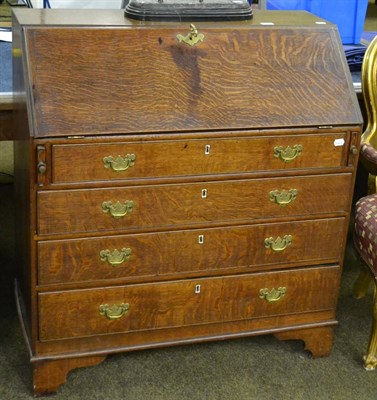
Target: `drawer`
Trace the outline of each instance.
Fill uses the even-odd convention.
[[[346,223],[344,218],[332,218],[334,219],[231,227],[116,236],[85,239],[45,241],[38,242],[38,284],[69,283],[110,279],[164,276],[205,272],[214,274],[218,271],[231,273],[234,268],[243,268],[245,272],[263,268],[282,268],[280,266],[318,264],[327,262],[338,263],[343,253],[344,246],[341,242]]]
[[[189,140],[173,140],[142,142],[123,142],[100,144],[77,144],[71,145],[57,144],[52,147],[52,183],[65,183],[122,180],[141,178],[148,178],[203,175],[210,174],[223,174],[292,169],[334,168],[343,166],[347,149],[346,142],[346,133],[336,134],[271,136],[248,138]]]
[[[350,204],[349,196],[352,185],[352,174],[347,174],[293,177],[184,184],[155,185],[109,189],[94,189],[51,191],[41,191],[37,193],[38,211],[38,231],[39,235],[97,232],[109,232],[166,229],[176,228],[180,226],[194,227],[198,225],[221,224],[229,224],[273,218],[320,215],[325,213],[348,212]]]
[[[261,273],[233,276],[125,286],[109,288],[43,293],[38,294],[39,312],[39,339],[43,341],[118,333],[217,323],[317,311],[328,310],[334,308],[339,284],[340,267],[321,267],[279,272]]]

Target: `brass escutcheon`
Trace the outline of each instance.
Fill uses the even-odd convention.
[[[278,158],[284,162],[289,162],[293,160],[298,157],[301,153],[303,148],[303,146],[299,144],[295,144],[292,149],[289,145],[284,150],[282,146],[278,146],[274,147],[274,157]]]
[[[105,304],[101,304],[99,307],[99,312],[101,316],[104,316],[109,319],[112,320],[118,319],[126,315],[129,309],[129,304],[127,303],[123,303],[119,304],[115,304],[111,305]]]
[[[273,251],[278,252],[284,251],[292,242],[292,236],[290,235],[285,235],[282,239],[280,236],[275,239],[271,237],[265,239],[265,247],[267,248],[271,248]]]
[[[203,42],[205,36],[201,32],[200,34],[194,24],[190,24],[190,32],[185,36],[184,36],[180,34],[177,35],[177,41],[185,43],[191,46],[195,46],[198,42]]]
[[[128,200],[123,203],[119,202],[120,201],[117,202],[113,205],[111,201],[106,201],[102,203],[102,208],[103,212],[108,213],[114,217],[115,218],[120,218],[128,214],[131,214],[134,205],[133,201],[129,200]]]
[[[267,288],[260,289],[259,294],[259,298],[267,301],[270,303],[276,302],[282,299],[286,293],[286,287],[280,287],[277,289],[274,288],[270,290]]]
[[[101,261],[106,262],[111,265],[113,266],[117,266],[129,260],[132,252],[130,248],[122,248],[120,251],[116,249],[112,252],[108,249],[100,251],[100,255]]]
[[[127,154],[123,159],[123,157],[119,155],[115,158],[111,156],[104,157],[103,159],[104,167],[108,169],[112,168],[111,169],[116,172],[120,172],[125,171],[131,167],[135,165],[136,155],[134,154]]]
[[[276,203],[280,205],[280,206],[284,206],[290,203],[296,199],[298,193],[297,189],[290,189],[288,190],[281,190],[283,191],[276,190],[270,191],[269,196],[271,201]]]

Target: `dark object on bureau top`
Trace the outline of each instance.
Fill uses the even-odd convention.
[[[168,20],[177,21],[183,21],[187,20],[194,21],[204,20],[215,21],[234,21],[252,19],[252,9],[247,0],[192,0],[188,1],[182,0],[131,0],[125,8],[125,15],[130,18],[141,20],[157,20],[164,21]]]

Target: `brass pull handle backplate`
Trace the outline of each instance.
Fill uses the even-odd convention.
[[[356,155],[358,154],[358,149],[355,145],[351,145],[350,150],[351,154],[355,156]]]
[[[123,303],[121,304],[115,304],[111,305],[105,304],[101,304],[99,307],[99,312],[101,316],[105,316],[107,318],[111,320],[119,319],[125,315],[126,315],[129,309],[129,304],[127,303]]]
[[[100,251],[100,255],[101,261],[106,262],[111,265],[113,266],[117,266],[129,260],[132,252],[130,248],[122,248],[120,251],[116,249],[112,252],[108,249]]]
[[[276,203],[280,205],[280,206],[284,206],[290,203],[296,199],[298,193],[297,189],[290,189],[288,190],[281,190],[283,191],[276,190],[270,191],[269,196],[271,201]]]
[[[127,154],[123,159],[123,157],[119,155],[115,158],[111,156],[104,157],[103,159],[104,167],[108,169],[112,168],[111,169],[116,172],[120,172],[125,171],[136,164],[135,163],[136,158],[135,154]]]
[[[293,160],[299,156],[301,154],[303,147],[302,145],[297,145],[297,144],[292,147],[288,146],[284,150],[282,146],[278,146],[274,147],[274,157],[278,158],[284,162],[289,162]]]
[[[120,201],[117,202],[113,205],[111,201],[106,201],[102,203],[102,208],[103,212],[108,213],[114,217],[115,218],[120,218],[128,214],[132,214],[134,204],[132,200],[128,200],[123,203],[119,202]]]
[[[177,41],[185,43],[191,46],[195,46],[198,42],[203,42],[205,36],[201,32],[200,34],[195,26],[196,25],[191,24],[190,27],[190,32],[185,36],[184,36],[180,34],[177,35]]]
[[[292,242],[292,236],[290,235],[285,235],[282,239],[280,236],[275,239],[271,238],[273,237],[267,238],[265,240],[265,247],[267,248],[271,248],[273,251],[278,252],[284,251]]]
[[[276,302],[282,299],[286,293],[286,287],[280,287],[277,289],[274,288],[270,290],[266,288],[260,289],[259,294],[259,298],[267,301],[270,303]]]

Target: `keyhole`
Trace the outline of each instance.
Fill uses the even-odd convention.
[[[199,284],[195,286],[195,294],[199,294],[201,290],[201,284],[200,286]]]

